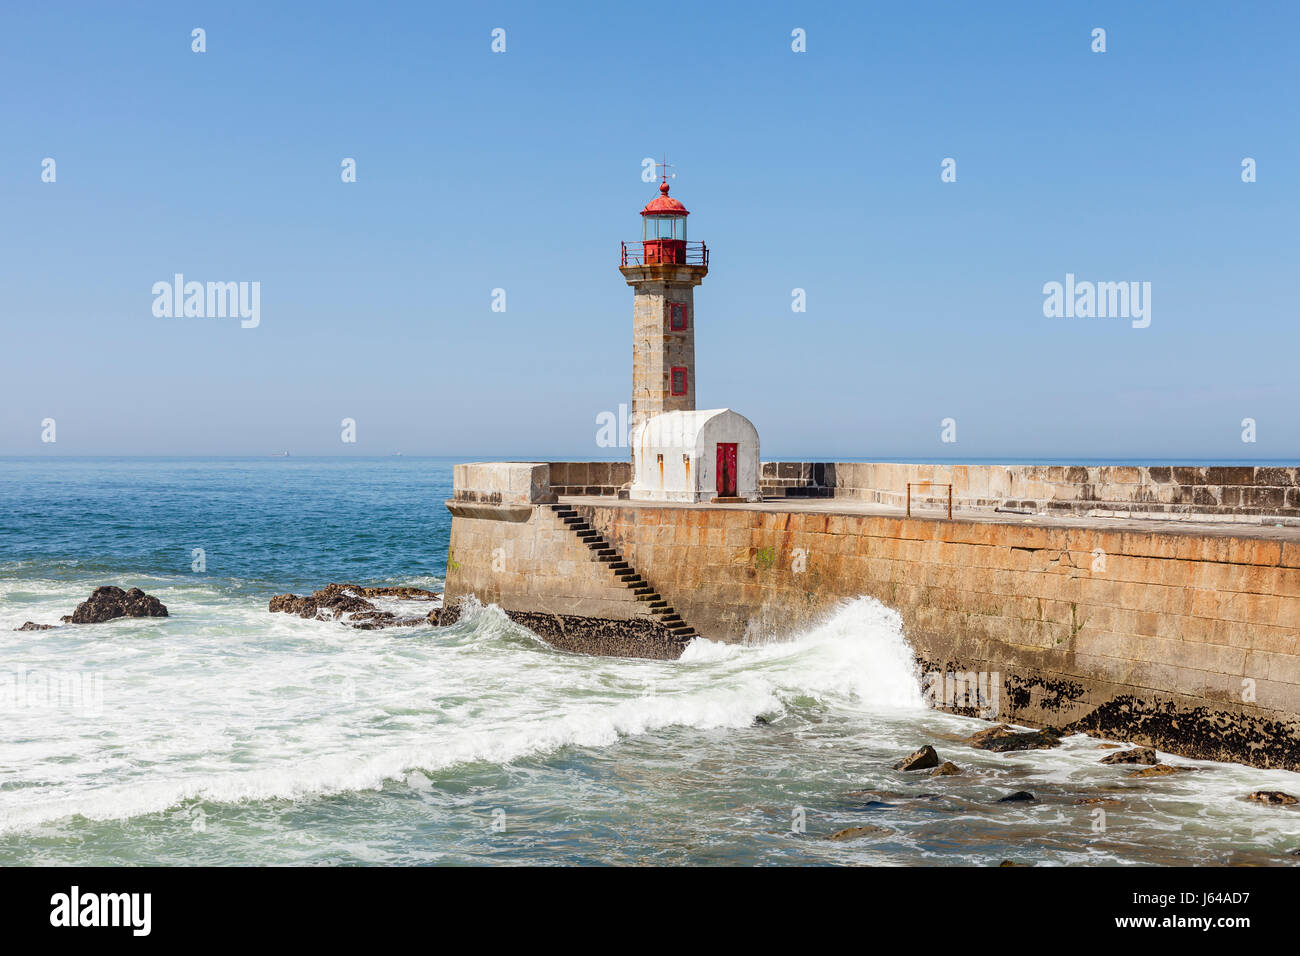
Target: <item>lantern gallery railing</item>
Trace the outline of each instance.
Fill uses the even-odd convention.
[[[684,240],[662,239],[648,239],[621,242],[621,266],[632,266],[658,264],[679,264],[709,266],[709,252],[704,242],[688,242]]]

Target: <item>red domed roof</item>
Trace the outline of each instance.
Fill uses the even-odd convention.
[[[645,206],[641,212],[642,216],[657,215],[675,215],[686,216],[690,214],[679,200],[668,197],[669,185],[665,180],[659,187],[660,195]]]

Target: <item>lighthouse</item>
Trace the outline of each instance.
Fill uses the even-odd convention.
[[[708,273],[708,250],[703,242],[687,242],[687,217],[691,214],[680,201],[670,196],[666,172],[655,197],[641,211],[642,239],[622,244],[621,271],[628,285],[634,289],[633,320],[633,382],[629,434],[648,418],[669,411],[695,410],[694,290]]]
[[[749,420],[727,408],[696,410],[695,313],[694,290],[709,272],[709,251],[705,243],[687,241],[687,208],[670,194],[666,161],[658,193],[641,211],[642,239],[621,243],[621,273],[633,291],[633,374],[629,435],[632,446],[633,480],[628,496],[634,499],[696,502],[758,500],[759,448],[757,431]]]

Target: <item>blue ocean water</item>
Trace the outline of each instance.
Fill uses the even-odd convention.
[[[872,863],[993,865],[1006,858],[1040,864],[1297,863],[1300,814],[1243,800],[1255,788],[1300,792],[1300,775],[1168,758],[1195,772],[1137,781],[1099,763],[1098,740],[1073,736],[1059,750],[1003,755],[974,751],[959,740],[985,724],[925,709],[898,614],[868,598],[851,599],[818,626],[743,648],[698,641],[676,663],[595,658],[560,653],[488,606],[452,626],[367,631],[267,612],[267,598],[282,591],[307,592],[333,580],[441,588],[448,542],[451,459],[0,459],[0,846],[0,864]],[[168,604],[170,617],[16,632],[22,622],[55,623],[100,584],[142,587]],[[962,776],[930,779],[892,770],[893,762],[926,742],[963,768]],[[997,798],[1017,789],[1035,793],[1034,804],[999,804]],[[825,838],[855,825],[879,828],[853,841]],[[1103,808],[1075,802],[1098,796],[1115,800]],[[194,549],[202,549],[206,567],[193,570]]]
[[[312,589],[326,582],[358,579],[358,583],[382,583],[398,577],[442,580],[451,519],[442,502],[451,495],[452,460],[394,457],[364,459],[261,458],[257,459],[74,459],[0,459],[0,561],[96,572],[191,576],[193,548],[204,549],[208,576],[254,593]]]

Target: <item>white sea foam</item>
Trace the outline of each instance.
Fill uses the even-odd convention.
[[[471,608],[458,626],[366,632],[264,611],[254,605],[213,603],[211,594],[168,593],[173,615],[165,621],[120,621],[98,628],[23,634],[28,667],[75,666],[104,676],[104,711],[97,720],[55,710],[16,710],[0,754],[0,830],[19,829],[75,814],[99,821],[153,813],[194,800],[225,802],[283,799],[378,788],[416,769],[434,772],[462,764],[503,763],[569,746],[605,747],[624,737],[674,728],[740,728],[799,699],[833,699],[847,706],[919,709],[922,700],[897,615],[869,598],[848,602],[821,624],[787,641],[750,648],[696,641],[679,662],[592,658],[557,652],[514,624],[496,607]],[[57,647],[38,638],[58,633]]]
[[[599,755],[622,741],[643,749],[635,773],[655,774],[643,761],[664,741],[666,760],[687,765],[697,758],[723,776],[750,773],[780,789],[787,761],[824,781],[827,793],[844,792],[868,778],[896,789],[889,767],[897,757],[928,741],[967,771],[944,788],[971,801],[968,811],[949,820],[1019,833],[1064,815],[1087,834],[1091,809],[1066,804],[1003,807],[992,818],[982,810],[1010,790],[1027,788],[1089,793],[1125,784],[1114,768],[1100,765],[1096,741],[1072,737],[1058,750],[1002,755],[973,750],[951,741],[971,731],[971,720],[926,709],[899,615],[869,597],[846,601],[819,623],[785,639],[749,647],[698,640],[675,662],[587,657],[558,651],[509,620],[499,608],[472,605],[457,625],[370,631],[270,612],[257,600],[231,596],[229,588],[180,579],[150,586],[172,610],[170,618],[5,634],[4,666],[103,677],[102,713],[92,716],[56,707],[19,707],[0,712],[0,830],[21,841],[76,816],[104,822],[162,813],[186,815],[199,802],[224,806],[217,819],[245,805],[405,787],[415,770],[434,777],[513,763],[512,776],[531,758],[580,747]],[[1297,790],[1297,774],[1206,763],[1199,771],[1125,788],[1124,823],[1170,842],[1250,845],[1288,852],[1296,814],[1243,801],[1250,789]],[[33,603],[68,610],[87,593],[84,586],[60,582],[34,589],[15,607],[0,600],[6,616],[26,617]],[[897,840],[916,859],[931,853],[925,815],[905,816]],[[1110,846],[1062,847],[1056,859],[1084,861],[1118,850]],[[778,721],[757,734],[746,731],[758,714]]]

